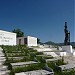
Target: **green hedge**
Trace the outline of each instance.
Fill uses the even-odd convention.
[[[15,73],[23,72],[36,70],[42,69],[44,66],[43,62],[42,64],[40,63],[36,64],[32,64],[27,66],[14,68],[13,71]]]

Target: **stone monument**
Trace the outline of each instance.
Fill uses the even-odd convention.
[[[69,53],[73,53],[73,50],[71,45],[70,44],[70,31],[68,31],[67,26],[67,22],[65,22],[65,30],[64,28],[65,35],[64,46],[62,46],[62,50],[63,50]]]

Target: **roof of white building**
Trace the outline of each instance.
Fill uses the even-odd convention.
[[[24,36],[22,37],[16,37],[19,38],[26,38],[30,37],[33,38],[37,38],[33,36]]]
[[[0,32],[4,32],[5,34],[5,32],[15,34],[17,33],[15,33],[3,30],[0,29]]]

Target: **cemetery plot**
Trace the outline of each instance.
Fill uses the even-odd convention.
[[[23,46],[5,46],[1,47],[3,48],[4,55],[5,57],[2,58],[1,56],[0,61],[1,59],[5,59],[5,61],[1,61],[5,63],[2,63],[8,67],[4,67],[2,70],[4,69],[5,71],[7,68],[7,71],[11,70],[10,71],[9,75],[13,75],[20,74],[22,72],[24,72],[24,74],[33,73],[31,74],[35,73],[35,75],[37,70],[39,72],[37,73],[38,75],[40,71],[42,74],[43,75],[43,72],[49,71],[48,72],[53,74],[56,75],[61,75],[61,73],[64,75],[65,75],[65,70],[63,73],[62,68],[61,68],[58,66],[65,65],[68,63],[64,63],[64,58],[60,57],[58,57],[56,58],[50,55],[46,55],[42,53],[44,52],[37,52],[37,50],[33,50],[32,48],[28,48]],[[6,60],[5,58],[6,57]]]
[[[42,60],[42,56],[44,58],[53,58],[50,56],[51,57],[47,56],[49,57],[43,56],[42,55],[44,54],[41,52],[37,52],[37,50],[33,50],[32,48],[28,48],[21,46],[12,46],[14,47],[10,46],[4,46],[3,50],[4,48],[5,57],[6,55],[6,60],[4,64],[6,64],[7,65],[9,70],[11,70],[10,74],[9,75],[13,74],[14,75],[16,73],[30,71],[43,69],[45,64],[42,62],[41,63]]]

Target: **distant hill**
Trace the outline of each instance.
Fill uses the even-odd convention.
[[[75,47],[75,42],[71,42],[70,44],[74,47]],[[63,46],[65,44],[63,43],[57,43],[58,45]]]
[[[71,44],[74,48],[75,46],[75,42],[71,42]]]
[[[42,43],[44,44],[57,46],[63,46],[65,44],[63,43],[55,43],[51,41],[47,41],[49,42]],[[75,42],[71,42],[70,44],[74,47],[75,47]]]
[[[57,46],[58,44],[51,41],[49,41],[47,42],[43,43],[49,45],[53,45]]]

